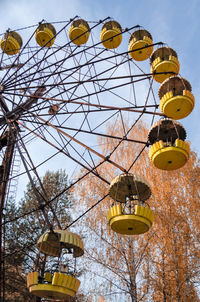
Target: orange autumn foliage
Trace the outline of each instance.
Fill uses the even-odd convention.
[[[88,262],[100,265],[102,269],[100,278],[105,278],[102,288],[102,294],[116,290],[133,302],[142,301],[154,301],[159,302],[163,301],[184,302],[200,301],[198,294],[200,255],[199,245],[200,241],[199,235],[200,227],[199,221],[200,205],[199,197],[200,191],[200,164],[196,155],[193,151],[189,160],[183,168],[175,171],[162,171],[155,168],[149,160],[147,148],[140,154],[144,144],[123,141],[112,155],[110,159],[128,170],[143,177],[149,182],[152,192],[152,196],[147,202],[153,210],[155,215],[155,222],[148,233],[138,236],[122,236],[111,231],[106,222],[106,213],[113,202],[107,196],[84,220],[84,227],[88,229],[88,238],[90,238],[90,244],[86,245]],[[90,173],[82,182],[77,191],[77,196],[87,209],[108,193],[108,185]],[[110,163],[104,162],[96,171],[110,182],[114,177],[122,172]],[[129,133],[128,137],[135,140],[147,141],[148,130],[144,124],[140,123]],[[108,156],[118,143],[113,138],[101,138],[98,143],[102,154]],[[120,123],[107,126],[107,134],[113,133],[117,136],[123,136],[123,129]],[[140,153],[139,157],[133,165],[132,164]]]

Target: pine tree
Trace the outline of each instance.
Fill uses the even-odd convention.
[[[11,199],[8,203],[6,211],[6,221],[12,221],[6,224],[6,252],[5,256],[6,286],[6,293],[7,301],[33,301],[33,296],[29,294],[26,288],[26,274],[32,270],[37,257],[38,252],[36,248],[36,244],[41,234],[48,230],[48,226],[43,216],[41,211],[33,211],[32,214],[24,215],[24,213],[31,212],[32,209],[38,209],[39,204],[30,183],[28,184],[23,198],[18,205]],[[61,170],[60,171],[54,172],[47,171],[41,180],[45,190],[51,199],[55,198],[53,202],[50,204],[57,216],[62,227],[63,226],[71,221],[71,208],[74,201],[72,195],[68,191],[56,198],[56,196],[68,186],[68,179],[65,171]],[[50,220],[56,229],[56,220],[49,206],[46,206],[46,211]],[[38,181],[34,180],[36,188],[43,194]],[[18,217],[22,217],[16,220],[14,219]]]

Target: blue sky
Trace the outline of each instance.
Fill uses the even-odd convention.
[[[163,1],[155,0],[139,0],[141,1],[127,0],[104,1],[86,0],[83,1],[77,0],[70,1],[66,0],[36,0],[32,1],[24,0],[8,0],[4,1],[0,0],[0,33],[5,32],[8,28],[15,29],[35,24],[44,19],[49,22],[61,21],[68,20],[77,15],[86,20],[93,21],[97,21],[105,18],[109,16],[119,22],[123,28],[130,27],[138,24],[142,26],[152,34],[154,42],[162,41],[177,52],[180,64],[180,75],[185,78],[191,83],[194,96],[196,100],[196,106],[192,113],[186,118],[180,121],[184,126],[188,134],[187,139],[191,141],[191,146],[193,150],[200,154],[200,125],[199,118],[200,106],[199,102],[200,90],[200,81],[199,72],[200,68],[199,57],[199,50],[200,44],[199,31],[200,23],[199,19],[200,11],[200,4],[198,0],[193,0],[189,1],[183,0],[167,0]],[[158,89],[160,84],[156,84],[155,93]],[[56,169],[55,165],[50,168]],[[158,96],[156,95],[158,103],[159,101]]]
[[[71,1],[65,0],[36,0],[32,1],[24,0],[9,0],[1,1],[0,18],[0,32],[4,32],[8,28],[18,28],[34,24],[44,19],[48,21],[54,21],[67,20],[73,16],[78,15],[87,20],[98,20],[109,16],[114,18],[121,24],[123,28],[139,24],[150,31],[155,42],[161,41],[166,43],[177,51],[181,66],[180,73],[185,78],[190,81],[196,100],[196,105],[194,110],[190,116],[181,121],[187,130],[188,137],[191,141],[191,145],[194,150],[199,153],[200,130],[199,132],[199,107],[200,83],[199,72],[200,68],[199,57],[199,50],[200,44],[199,31],[200,23],[199,19],[200,11],[200,4],[198,0],[193,0],[189,1],[183,0],[178,0],[174,1],[170,0],[161,1],[157,0],[142,0],[138,1],[130,0],[123,1],[121,0],[109,1],[75,0]]]
[[[110,16],[120,23],[123,28],[130,27],[138,24],[142,26],[152,34],[154,42],[165,42],[177,52],[180,64],[180,74],[190,82],[192,86],[192,90],[196,100],[195,108],[189,116],[181,121],[187,132],[188,138],[191,142],[191,148],[200,155],[200,78],[199,74],[200,68],[200,62],[199,58],[200,50],[200,20],[200,0],[141,0],[137,1],[131,0],[104,0],[100,1],[92,0],[35,0],[0,0],[0,34],[9,28],[14,29],[28,26],[39,22],[43,19],[49,22],[61,21],[68,20],[76,15],[86,20],[95,21]],[[21,197],[24,190],[24,184],[20,182],[19,196]]]

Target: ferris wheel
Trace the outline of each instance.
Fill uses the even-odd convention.
[[[89,174],[108,185],[108,194],[116,204],[108,211],[107,220],[112,230],[121,234],[138,235],[148,231],[153,222],[153,211],[146,205],[146,201],[151,195],[151,189],[147,181],[138,175],[132,175],[130,171],[135,162],[146,147],[150,146],[149,158],[156,167],[163,170],[173,170],[181,167],[188,161],[190,150],[189,144],[185,141],[186,133],[182,125],[176,121],[190,114],[195,104],[190,83],[179,75],[179,63],[177,54],[173,49],[160,42],[154,43],[150,33],[138,25],[128,28],[122,28],[118,22],[108,18],[97,21],[86,21],[76,17],[68,21],[51,23],[43,21],[36,25],[16,30],[9,30],[3,34],[0,44],[1,49],[0,66],[1,73],[0,84],[0,147],[1,151],[0,182],[1,207],[0,222],[3,226],[3,211],[6,205],[6,201],[12,193],[12,183],[21,178],[30,183],[38,201],[38,211],[42,211],[49,230],[39,238],[37,245],[38,252],[50,257],[60,257],[64,249],[73,253],[74,258],[82,256],[84,252],[83,242],[79,236],[63,228],[57,219],[59,230],[55,228],[44,209],[53,201],[46,191],[43,198],[35,187],[33,176],[39,181],[43,190],[39,175],[48,168],[65,168],[70,172],[77,166],[84,169],[84,174],[80,177],[74,178],[69,187],[73,186]],[[70,299],[77,293],[80,282],[74,275],[64,272],[60,269],[52,274],[43,270],[42,276],[40,268],[36,267],[27,277],[27,286],[32,294],[41,297],[55,299]],[[141,151],[128,168],[119,162],[111,158],[125,140],[129,145],[139,143]],[[132,139],[128,135],[139,121],[149,116],[151,127],[146,141]],[[123,126],[127,120],[131,121],[120,136],[106,133],[107,124],[119,120]],[[120,172],[111,182],[96,169],[107,162]],[[102,153],[98,146],[98,137],[110,138],[114,143],[113,149],[106,154]],[[160,83],[159,94],[160,104],[156,100],[153,88],[154,82]],[[0,259],[3,264],[3,250],[5,242],[1,231],[1,248]],[[21,168],[16,169],[16,162],[21,162]],[[154,124],[155,116],[162,118]],[[150,60],[150,69],[146,61]],[[3,273],[3,266],[1,266],[1,277]]]

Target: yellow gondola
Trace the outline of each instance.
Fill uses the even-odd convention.
[[[20,50],[22,46],[23,42],[21,37],[17,32],[11,31],[12,32],[7,32],[5,33],[3,38],[2,38],[0,43],[2,51],[6,53],[8,55],[13,55],[19,53]]]
[[[50,299],[70,301],[74,297],[77,292],[80,285],[80,281],[75,277],[75,269],[73,273],[69,271],[69,266],[63,265],[62,262],[62,253],[65,248],[65,254],[72,254],[74,258],[82,256],[84,253],[84,248],[83,243],[79,236],[75,234],[65,230],[46,231],[39,239],[37,243],[37,247],[40,253],[46,254],[43,263],[42,261],[41,270],[37,264],[37,268],[32,272],[27,275],[27,285],[29,292],[36,296]],[[56,267],[56,271],[52,268],[52,274],[49,270],[45,272],[45,267],[47,256],[55,257],[59,257],[59,267]]]
[[[164,119],[154,124],[150,130],[148,135],[149,141],[152,145],[149,151],[149,157],[153,164],[158,168],[164,170],[175,170],[180,168],[185,165],[185,164],[189,158],[190,154],[190,147],[189,143],[184,141],[186,137],[186,133],[185,130],[181,124],[175,121],[168,119]]]
[[[49,23],[44,23],[39,25],[35,33],[35,38],[37,43],[42,47],[51,47],[54,43],[55,39],[56,31],[53,25]]]
[[[37,247],[40,251],[49,256],[58,257],[60,254],[61,248],[68,248],[73,249],[73,256],[75,257],[79,257],[83,255],[84,254],[84,250],[83,243],[79,235],[73,233],[66,230],[54,230],[54,232],[47,231],[47,232],[42,235],[39,239],[37,243]]]
[[[151,73],[153,74],[153,78],[158,82],[161,83],[168,78],[174,75],[177,75],[179,71],[180,67],[178,59],[176,52],[172,49],[168,47],[162,47],[157,49],[156,49],[153,53],[150,58],[151,64]],[[157,73],[164,73],[162,74],[155,74]]]
[[[102,43],[104,47],[108,49],[112,49],[116,48],[121,44],[122,40],[122,29],[119,23],[115,21],[109,21],[105,23],[102,28],[100,38]]]
[[[132,51],[128,53],[131,57],[132,58],[137,61],[143,61],[149,58],[151,55],[153,51],[153,46],[148,47],[143,49],[137,50],[138,48],[142,48],[142,47],[151,45],[153,43],[151,34],[146,30],[142,29],[136,30],[138,31],[133,32],[129,40],[129,44],[128,51]]]
[[[151,190],[148,184],[144,179],[139,176],[131,174],[123,174],[118,176],[111,182],[109,190],[109,194],[111,198],[120,203],[120,204],[114,206],[108,211],[107,216],[107,221],[110,226],[112,230],[120,234],[131,235],[138,235],[147,232],[151,226],[153,222],[153,213],[150,208],[146,206],[144,201],[148,199],[151,195]]]
[[[78,20],[73,21],[69,30],[69,37],[72,42],[77,45],[81,45],[84,44],[88,41],[89,37],[89,33],[90,29],[89,25],[86,21],[82,19],[78,19]]]
[[[131,198],[136,195],[138,200],[139,199],[143,201],[147,200],[151,195],[151,190],[148,184],[144,179],[139,176],[131,174],[123,174],[118,176],[111,182],[109,190],[109,194],[111,198],[119,202],[125,203],[127,198]]]
[[[123,213],[122,206],[123,205],[119,204],[114,206],[108,211],[107,216],[107,221],[110,226],[112,230],[120,234],[127,235],[137,235],[142,234],[148,231],[152,225],[153,223],[154,216],[152,210],[148,207],[137,205],[134,206],[134,213],[132,214]]]
[[[44,298],[55,299],[64,299],[67,301],[71,301],[70,299],[75,296],[77,292],[80,285],[80,281],[76,278],[73,276],[63,273],[56,272],[53,274],[52,281],[45,283],[40,282],[38,277],[39,275],[37,271],[36,271],[29,273],[27,276],[27,286],[29,290],[29,292],[36,296]]]
[[[150,159],[155,166],[160,169],[169,171],[178,169],[184,166],[188,160],[190,155],[190,147],[189,142],[185,142],[181,140],[177,139],[174,145],[168,144],[169,143],[164,143],[162,140],[153,144],[149,151],[149,155]]]
[[[195,101],[194,97],[191,91],[191,86],[189,82],[187,80],[177,76],[175,76],[165,80],[161,85],[159,91],[159,96],[161,100],[160,103],[160,110],[167,116],[176,120],[184,118],[189,115],[192,111],[194,107]]]
[[[186,139],[186,135],[187,135],[185,130],[181,123],[168,118],[163,118],[165,119],[160,120],[152,125],[152,126],[149,131],[148,136],[148,140],[150,144],[154,144],[156,142],[161,140],[165,142],[170,142],[173,144],[174,144],[176,139],[178,138],[184,141]]]

